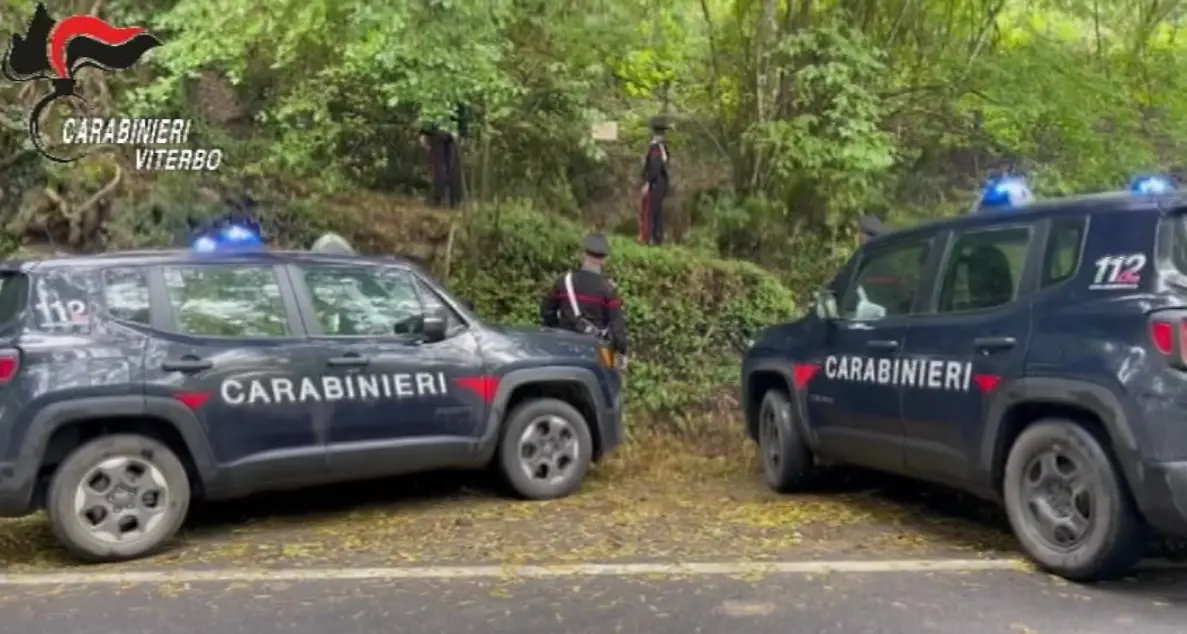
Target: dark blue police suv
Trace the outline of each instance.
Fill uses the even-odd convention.
[[[819,463],[832,462],[889,472],[957,488],[1002,503],[1022,547],[1042,568],[1071,579],[1090,580],[1122,574],[1142,556],[1152,533],[1187,536],[1187,195],[1147,189],[1038,202],[1000,212],[978,213],[900,231],[869,242],[853,256],[828,289],[818,294],[814,315],[765,329],[745,356],[742,380],[748,432],[757,441],[767,483],[779,491],[808,487]]]
[[[200,253],[190,250],[121,253],[0,264],[0,516],[18,516],[44,508],[57,538],[72,554],[89,561],[129,560],[160,548],[177,532],[193,499],[224,499],[258,492],[448,468],[480,469],[493,465],[515,495],[544,500],[574,493],[591,463],[617,446],[622,438],[620,377],[597,340],[570,333],[485,325],[420,268],[401,259],[251,249]]]

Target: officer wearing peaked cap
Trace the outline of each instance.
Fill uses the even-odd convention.
[[[540,318],[543,326],[564,328],[576,332],[597,336],[608,342],[622,359],[621,365],[625,366],[627,351],[627,331],[623,311],[623,303],[615,287],[604,275],[604,265],[610,251],[607,239],[601,234],[590,234],[582,242],[583,254],[582,266],[565,274],[556,280],[549,291],[543,298],[540,310]]]
[[[642,196],[639,221],[639,238],[641,243],[657,245],[664,242],[664,230],[663,203],[669,192],[670,178],[669,172],[670,156],[665,139],[665,135],[670,126],[666,118],[658,117],[651,120],[652,138],[643,161],[641,194]]]

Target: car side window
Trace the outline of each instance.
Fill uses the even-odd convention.
[[[1031,235],[1030,227],[1009,228],[971,232],[958,236],[948,258],[943,275],[938,312],[957,312],[989,309],[1010,303],[1017,295]]]
[[[145,271],[138,268],[116,268],[103,270],[103,292],[104,302],[108,313],[117,320],[148,325],[151,321],[150,295]]]
[[[31,293],[32,327],[40,331],[60,333],[70,332],[78,334],[90,332],[93,314],[101,309],[98,277],[95,271],[81,268],[65,267],[61,269],[53,269],[33,276]]]
[[[179,330],[186,334],[202,336],[233,337],[282,337],[290,335],[287,315],[282,298],[280,285],[272,266],[207,265],[167,267],[162,271]]]
[[[888,316],[905,315],[910,313],[927,259],[930,247],[930,238],[920,238],[879,248],[862,259],[858,264],[857,273],[841,303],[841,317],[861,321],[877,320]]]
[[[26,274],[17,272],[2,272],[0,276],[0,324],[6,324],[19,318],[25,309],[28,300],[29,290],[29,282]]]
[[[1041,282],[1041,287],[1045,288],[1073,277],[1078,269],[1087,221],[1085,217],[1056,219],[1052,224],[1045,251]]]
[[[359,267],[303,266],[304,278],[312,296],[315,314],[324,335],[333,336],[375,336],[415,334],[420,330],[424,312],[413,279],[405,272]]]

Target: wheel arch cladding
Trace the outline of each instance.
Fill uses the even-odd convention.
[[[1069,379],[1033,378],[1014,382],[1002,389],[990,404],[987,415],[986,437],[982,448],[982,464],[988,471],[994,491],[1000,493],[1004,478],[1004,468],[1012,445],[1019,435],[1032,424],[1040,420],[1055,418],[1075,421],[1095,436],[1118,463],[1123,472],[1128,476],[1131,472],[1129,461],[1122,458],[1137,454],[1137,444],[1125,412],[1117,398],[1103,386]]]
[[[745,412],[747,432],[751,439],[757,440],[758,430],[759,413],[764,396],[770,389],[778,389],[782,391],[790,398],[794,397],[790,382],[784,371],[771,366],[758,366],[747,375],[745,390]]]
[[[602,437],[601,422],[595,394],[591,390],[590,381],[597,381],[588,371],[574,368],[570,371],[553,373],[545,371],[525,370],[508,375],[504,382],[511,383],[501,415],[502,420],[520,404],[526,401],[539,398],[552,398],[563,401],[577,409],[586,420],[593,443],[593,459],[599,459],[602,454]]]
[[[39,507],[43,505],[49,478],[57,467],[76,448],[98,437],[119,433],[137,434],[155,439],[169,448],[185,466],[195,498],[201,496],[206,477],[213,468],[209,451],[197,435],[201,433],[198,422],[182,404],[173,401],[151,408],[144,407],[144,398],[126,399],[84,399],[64,402],[55,407],[46,408],[34,421],[34,431],[27,444],[33,445],[25,456],[33,461],[37,476],[33,503]]]

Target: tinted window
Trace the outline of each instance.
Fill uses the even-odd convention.
[[[949,312],[987,309],[1010,303],[1017,293],[1031,233],[1029,228],[1011,228],[1007,229],[968,233],[958,236],[945,267],[938,312]]]
[[[864,257],[860,263],[857,275],[841,303],[842,317],[863,321],[910,313],[929,251],[930,239],[917,239],[880,248]]]
[[[93,270],[70,268],[60,268],[38,273],[31,278],[32,290],[30,301],[32,328],[58,333],[85,333],[90,331],[92,315],[97,308],[99,293],[98,276]]]
[[[103,290],[104,300],[108,313],[116,319],[143,324],[149,324],[151,320],[150,302],[147,278],[143,270],[132,268],[120,268],[103,271]]]
[[[0,273],[0,326],[20,317],[26,305],[28,294],[28,279],[24,274],[15,272]]]
[[[1070,278],[1074,276],[1078,268],[1086,225],[1086,218],[1065,218],[1054,220],[1045,250],[1041,287],[1046,287]]]
[[[408,274],[399,271],[353,267],[303,267],[305,281],[311,293],[316,316],[324,334],[340,336],[377,336],[397,334],[414,334],[419,331],[424,312],[414,282]]]
[[[179,329],[186,334],[225,337],[281,337],[289,334],[288,322],[281,295],[281,290],[273,268],[269,266],[198,266],[194,267],[169,267],[164,270],[164,277]]]
[[[1159,240],[1163,257],[1169,257],[1174,266],[1180,273],[1187,274],[1187,216],[1181,213],[1162,220],[1163,224],[1159,231]]]

